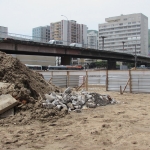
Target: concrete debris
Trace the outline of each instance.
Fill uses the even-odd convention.
[[[78,92],[72,91],[70,87],[69,87],[62,93],[57,93],[53,92],[49,94],[45,94],[46,99],[43,103],[43,107],[49,109],[55,109],[59,111],[62,111],[60,110],[65,109],[69,111],[67,112],[73,111],[78,113],[81,112],[82,107],[84,109],[91,108],[95,108],[99,106],[104,106],[109,104],[113,104],[118,103],[108,95],[101,95],[97,93],[88,93],[87,91],[83,91],[83,89],[80,93]]]
[[[18,104],[17,100],[14,98],[9,94],[5,95],[0,95],[0,114],[1,114],[12,108]]]

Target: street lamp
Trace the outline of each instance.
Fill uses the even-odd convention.
[[[101,36],[102,40],[102,50],[104,50],[104,39],[107,37],[105,36]]]

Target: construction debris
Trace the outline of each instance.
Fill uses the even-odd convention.
[[[6,96],[14,100],[11,104],[7,105],[0,109],[0,113],[13,114],[15,109],[15,116],[10,116],[4,119],[0,119],[0,125],[8,124],[11,123],[17,125],[30,124],[34,120],[39,120],[45,122],[57,119],[64,116],[69,112],[73,111],[79,113],[83,110],[90,108],[95,108],[99,106],[103,106],[116,103],[117,102],[108,95],[101,95],[97,93],[89,93],[83,90],[80,92],[76,92],[69,87],[63,91],[62,89],[56,86],[51,83],[47,83],[42,75],[37,72],[33,71],[29,69],[17,59],[13,57],[2,52],[0,52],[0,94],[2,98],[0,102],[7,103]],[[12,109],[13,110],[7,113],[8,109]]]
[[[17,100],[14,98],[9,94],[5,95],[0,95],[0,114],[2,114],[8,110],[12,108],[18,104]]]
[[[72,91],[70,87],[69,87],[62,93],[57,93],[53,92],[49,94],[45,94],[46,99],[42,104],[44,108],[51,109],[56,109],[60,111],[63,109],[65,109],[69,111],[81,112],[81,108],[82,110],[83,106],[86,106],[88,108],[96,108],[98,106],[104,106],[109,104],[113,104],[118,103],[108,95],[101,95],[97,93],[88,93],[87,91],[83,91],[82,89],[81,93],[73,91]],[[85,107],[84,108],[85,110]]]

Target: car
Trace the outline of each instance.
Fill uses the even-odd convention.
[[[68,46],[77,47],[82,47],[82,44],[78,43],[72,43]]]
[[[63,41],[55,40],[51,40],[47,43],[51,44],[62,45],[63,45]]]

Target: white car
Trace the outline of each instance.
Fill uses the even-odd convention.
[[[55,40],[50,40],[49,43],[50,44],[63,45],[63,41]]]
[[[70,46],[75,47],[82,47],[82,44],[76,43],[71,43]]]

